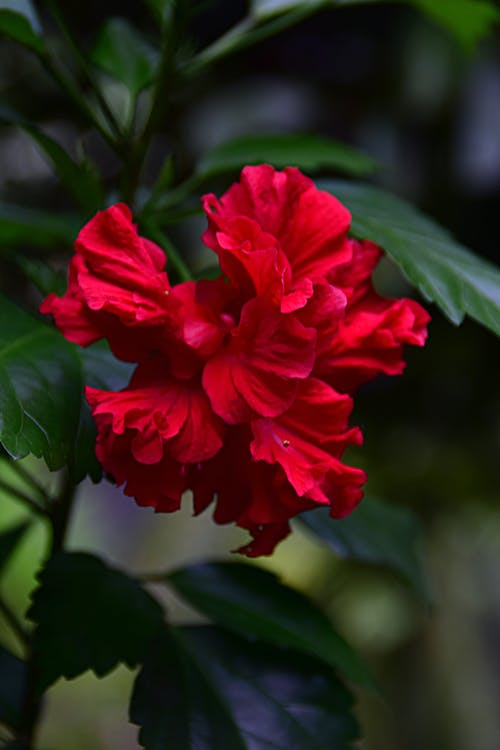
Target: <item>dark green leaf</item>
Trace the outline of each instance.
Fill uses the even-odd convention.
[[[242,635],[256,637],[266,642],[289,647],[314,656],[339,669],[349,678],[367,686],[373,686],[373,681],[363,664],[345,641],[339,636],[326,616],[304,595],[282,584],[275,575],[257,567],[239,563],[215,563],[195,565],[170,574],[167,579],[190,604],[215,622]]]
[[[64,465],[71,452],[77,428],[81,397],[82,377],[80,362],[73,346],[66,342],[60,334],[21,310],[4,298],[0,296],[0,441],[12,457],[19,458],[31,453],[45,459],[49,469],[54,470]]]
[[[29,48],[39,54],[43,54],[45,50],[45,46],[42,38],[35,30],[29,18],[24,14],[11,9],[14,3],[0,2],[0,33],[5,35]]]
[[[135,366],[131,363],[120,361],[114,356],[106,342],[100,341],[79,351],[83,363],[84,373],[84,379],[86,384],[97,389],[118,391],[127,386]]]
[[[373,498],[365,498],[361,504],[348,516],[342,519],[331,519],[327,510],[319,509],[302,514],[301,521],[311,531],[328,545],[341,557],[387,567],[399,574],[425,601],[429,601],[430,597],[427,583],[420,557],[421,528],[418,519],[410,509],[385,503]]]
[[[295,166],[310,172],[326,168],[337,170],[355,176],[369,175],[377,166],[371,158],[349,146],[332,140],[311,135],[280,134],[282,135],[260,135],[240,137],[222,144],[205,155],[198,165],[197,173],[204,178],[220,173],[241,169],[244,165],[268,162],[276,167]]]
[[[285,650],[247,641],[215,628],[198,627],[179,630],[158,644],[144,665],[135,683],[130,710],[131,721],[140,726],[139,741],[145,750],[349,750],[358,738],[358,727],[352,713],[352,697],[332,672],[315,661]]]
[[[150,641],[163,628],[163,614],[160,605],[139,584],[124,573],[109,566],[92,554],[76,553],[60,553],[50,560],[39,576],[40,586],[35,590],[28,617],[36,623],[33,642],[38,673],[38,687],[41,691],[61,677],[73,678],[90,668],[100,677],[111,670],[121,661],[133,667],[141,659]]]
[[[5,530],[0,533],[0,576],[23,537],[30,525],[29,522],[24,521]]]
[[[15,125],[23,130],[36,144],[51,163],[62,182],[66,185],[73,195],[77,203],[87,215],[92,215],[101,207],[103,196],[102,186],[95,170],[87,163],[77,164],[66,152],[57,141],[47,135],[10,107],[2,104],[0,108],[0,121],[9,124]]]
[[[500,10],[493,3],[482,0],[438,0],[409,0],[412,4],[425,13],[454,35],[466,50],[472,48],[479,40],[490,32],[494,24],[500,20]]]
[[[59,244],[71,245],[77,235],[81,222],[78,216],[71,214],[64,214],[60,212],[52,213],[40,211],[6,203],[1,203],[0,208],[0,245],[4,247],[15,247],[24,245],[30,247],[52,247]]]
[[[133,369],[133,365],[119,361],[111,352],[107,344],[102,341],[83,349],[79,349],[78,353],[82,360],[85,384],[104,390],[120,390],[128,384]],[[82,481],[88,473],[94,482],[98,482],[102,475],[102,470],[95,455],[96,428],[87,403],[83,396],[82,401],[78,430],[73,453],[69,463],[70,476],[75,483]]]
[[[153,82],[159,58],[157,50],[150,46],[124,18],[112,18],[107,20],[100,32],[91,56],[93,63],[109,75],[124,84],[134,97]]]
[[[4,723],[13,729],[20,728],[24,694],[24,686],[26,678],[26,668],[25,664],[22,660],[0,645],[0,722]]]
[[[349,208],[353,215],[352,231],[355,236],[367,238],[377,242],[397,264],[411,283],[415,285],[427,299],[436,303],[453,323],[461,324],[465,313],[500,335],[500,270],[492,264],[477,256],[455,241],[448,232],[409,204],[396,197],[377,188],[359,183],[327,180],[318,182],[318,187],[330,191]]]

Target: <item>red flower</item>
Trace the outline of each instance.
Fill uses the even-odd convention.
[[[341,462],[346,446],[361,443],[360,429],[348,427],[354,389],[379,373],[396,374],[403,370],[403,344],[423,345],[429,316],[415,301],[383,299],[372,287],[371,274],[382,252],[372,243],[348,239],[350,214],[333,196],[317,190],[312,182],[293,167],[278,173],[268,165],[244,168],[241,179],[219,201],[213,194],[202,199],[209,223],[203,240],[217,253],[223,275],[216,281],[187,282],[171,287],[165,272],[165,255],[156,245],[139,236],[127,208],[120,204],[98,214],[79,234],[70,268],[68,290],[61,300],[51,294],[42,304],[41,311],[51,313],[67,338],[83,346],[105,337],[118,357],[138,364],[129,385],[118,393],[85,389],[98,429],[96,452],[103,467],[141,504],[163,511],[178,510],[184,490],[192,489],[196,514],[215,500],[214,520],[218,523],[234,522],[251,533],[254,539],[239,551],[251,556],[271,553],[277,542],[289,533],[289,519],[305,510],[324,505],[338,518],[350,512],[361,499],[365,473]]]

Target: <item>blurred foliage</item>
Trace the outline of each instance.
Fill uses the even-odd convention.
[[[378,184],[416,204],[487,260],[499,260],[500,134],[500,50],[498,29],[473,52],[471,47],[492,28],[500,12],[491,2],[414,0],[404,3],[253,1],[248,19],[244,2],[193,2],[178,21],[187,41],[174,62],[169,57],[168,21],[175,5],[169,0],[130,3],[60,3],[0,2],[2,108],[0,112],[0,263],[2,291],[33,313],[47,290],[57,288],[79,225],[100,206],[122,197],[134,203],[146,229],[168,249],[173,277],[183,278],[185,258],[195,268],[204,264],[197,196],[205,179],[213,190],[225,188],[245,161],[293,162],[327,179],[334,173],[364,176],[378,162]],[[430,614],[415,602],[394,574],[365,566],[366,549],[353,561],[337,559],[297,531],[266,565],[333,615],[340,631],[368,657],[387,690],[388,710],[381,710],[379,698],[360,693],[364,749],[490,750],[500,742],[498,632],[500,604],[497,574],[500,557],[499,471],[500,353],[494,336],[469,321],[456,330],[435,309],[427,351],[409,353],[405,378],[376,381],[361,392],[354,421],[363,425],[366,446],[351,454],[370,475],[370,492],[387,500],[387,525],[410,505],[426,526],[426,559],[434,606]],[[155,518],[107,487],[82,486],[69,548],[106,553],[106,559],[128,568],[168,570],[221,552],[235,532],[188,518]],[[198,675],[210,673],[230,714],[235,710],[227,685],[242,688],[238,670],[216,673],[216,658],[203,666],[203,638],[217,655],[223,649],[217,629],[183,631],[179,658],[165,647],[160,661],[148,661],[136,683],[131,719],[161,737],[179,730],[179,711],[213,704]],[[86,748],[136,748],[135,733],[124,730],[124,699],[119,712],[103,688],[87,677],[73,684],[60,683],[50,690],[40,746]],[[1,459],[2,541],[20,533],[27,513],[14,502],[10,488],[42,517],[44,504],[61,483],[30,457],[20,464],[25,476]],[[70,350],[60,364],[48,348],[41,356],[61,384],[49,401],[65,420],[76,407],[64,389],[65,378],[78,379],[83,366],[98,387],[122,382],[106,351],[96,348],[84,353],[83,365]],[[2,591],[16,616],[23,615],[45,547],[45,533],[38,519],[10,561]],[[15,694],[21,648],[0,612],[1,664],[12,676],[13,694],[0,693],[0,717],[15,725]],[[499,319],[475,301],[472,289],[449,276],[447,314],[458,323],[464,309],[496,330]],[[28,398],[35,449],[60,466],[63,440],[44,442],[43,395],[23,390],[20,409]],[[406,282],[389,261],[379,270],[378,285],[387,294],[409,294]],[[395,258],[421,265],[417,249],[387,231],[381,239]],[[318,668],[317,683],[350,711],[350,696]],[[258,662],[236,636],[224,647],[249,670]],[[22,334],[7,314],[2,329],[3,361]],[[355,737],[356,727],[343,711],[341,724],[329,727],[329,742]],[[37,341],[24,347],[27,361],[50,340],[47,328],[30,319]],[[379,191],[367,193],[355,219],[361,232],[377,230],[363,215]],[[174,620],[192,621],[194,616],[160,587]],[[148,682],[172,703],[168,715],[149,702]],[[131,690],[132,675],[122,670],[108,680],[121,694]],[[383,214],[403,226],[414,218],[389,202]],[[93,428],[83,410],[79,433],[85,445],[92,445]],[[162,96],[161,82],[179,76],[175,101]],[[164,676],[187,663],[180,692]],[[353,516],[336,540],[354,524],[359,544],[364,518]],[[268,660],[271,686],[284,664]],[[72,468],[80,480],[93,458],[83,453],[83,466]],[[390,564],[408,577],[415,576],[397,556]],[[484,264],[479,282],[487,292],[490,265]],[[159,59],[159,94],[151,86]],[[299,658],[291,685],[305,672]],[[223,723],[235,747],[242,741]],[[387,562],[378,548],[371,562]],[[104,707],[96,720],[98,690]],[[407,277],[419,284],[418,274],[407,269]],[[406,536],[397,538],[403,556]]]

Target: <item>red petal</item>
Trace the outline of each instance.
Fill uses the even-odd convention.
[[[315,331],[304,327],[294,316],[281,314],[266,300],[257,298],[245,304],[242,310],[240,323],[228,344],[221,348],[206,365],[203,374],[203,384],[215,411],[227,422],[233,424],[248,420],[254,414],[273,416],[282,412],[292,403],[296,388],[296,380],[306,377],[311,371],[314,361]]]

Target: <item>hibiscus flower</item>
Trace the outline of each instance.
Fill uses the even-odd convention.
[[[347,446],[361,444],[361,430],[349,425],[355,389],[380,373],[395,375],[404,369],[403,345],[425,343],[428,314],[413,299],[386,300],[375,291],[370,276],[383,251],[371,242],[349,238],[350,214],[342,204],[294,168],[277,171],[268,165],[244,168],[240,180],[219,199],[209,194],[202,199],[209,226],[202,239],[218,256],[222,276],[213,281],[186,282],[172,286],[165,271],[166,257],[159,247],[139,235],[128,208],[121,203],[98,214],[81,230],[70,265],[68,289],[61,299],[52,294],[42,303],[41,312],[51,313],[64,336],[84,347],[103,337],[118,358],[137,364],[129,384],[120,393],[85,388],[98,430],[96,454],[104,469],[140,504],[169,512],[179,509],[183,492],[191,489],[196,514],[213,504],[216,523],[234,522],[251,533],[252,540],[238,551],[251,556],[267,554],[290,532],[289,519],[306,510],[325,505],[336,518],[350,513],[361,499],[365,473],[342,462]]]

